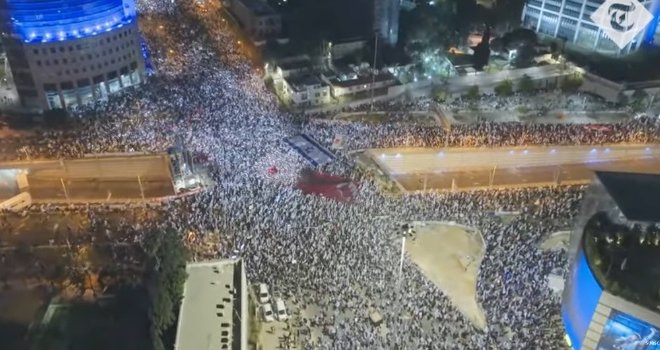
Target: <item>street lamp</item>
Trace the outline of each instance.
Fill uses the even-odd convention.
[[[300,288],[299,279],[300,281],[299,273],[299,269],[300,265],[296,259],[294,257],[292,260],[292,265],[293,263],[296,267],[296,276],[295,274],[296,282],[296,288],[297,298],[300,294]]]

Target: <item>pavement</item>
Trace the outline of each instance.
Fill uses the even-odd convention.
[[[423,223],[414,223],[416,234],[416,239],[407,239],[405,249],[410,259],[418,266],[425,276],[439,288],[452,302],[457,309],[478,328],[484,329],[486,325],[485,315],[476,298],[476,284],[478,271],[485,249],[480,233],[450,223],[438,222],[425,222]]]
[[[466,190],[482,188],[522,187],[576,183],[589,183],[593,177],[593,172],[599,170],[650,173],[660,173],[660,145],[611,145],[609,146],[578,146],[490,148],[464,148],[430,149],[426,148],[372,149],[367,152],[382,171],[395,181],[402,191],[440,190]]]

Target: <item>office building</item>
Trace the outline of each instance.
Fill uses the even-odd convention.
[[[583,49],[611,55],[621,55],[629,53],[645,46],[652,45],[655,40],[657,25],[660,18],[660,1],[654,0],[644,0],[640,1],[654,16],[653,20],[625,48],[621,49],[591,20],[591,16],[603,2],[603,0],[527,0],[522,15],[522,23],[524,27],[532,29],[544,36],[562,39],[571,44]]]
[[[398,43],[400,9],[401,5],[400,0],[373,0],[374,21],[373,22],[374,28],[373,28],[386,45],[394,46]]]
[[[581,212],[571,236],[569,254],[571,265],[562,300],[561,314],[565,328],[567,341],[574,350],[643,349],[660,349],[660,251],[660,184],[660,175],[607,172],[597,172],[595,183],[587,192],[583,199]]]
[[[3,18],[3,42],[22,108],[45,110],[56,108],[68,108],[107,98],[109,94],[144,82],[145,67],[138,30],[134,0],[68,0],[64,1],[0,0],[0,12]]]

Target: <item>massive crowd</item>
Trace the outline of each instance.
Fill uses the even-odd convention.
[[[454,127],[449,130],[398,123],[377,126],[329,121],[318,116],[304,121],[278,109],[275,98],[236,48],[235,39],[221,22],[195,12],[194,3],[145,1],[141,6],[147,12],[165,4],[179,7],[168,11],[167,23],[157,41],[149,37],[150,29],[145,28],[158,72],[142,87],[77,111],[68,129],[59,131],[41,131],[19,140],[5,141],[4,149],[16,149],[17,158],[81,157],[85,153],[145,151],[161,152],[181,138],[189,150],[206,156],[214,185],[202,192],[164,204],[157,217],[123,224],[121,237],[138,236],[150,228],[172,228],[197,235],[219,232],[216,258],[239,255],[246,260],[249,280],[268,283],[274,290],[298,300],[298,306],[320,306],[320,313],[293,319],[300,330],[324,329],[324,333],[300,332],[304,349],[565,349],[557,299],[548,289],[545,279],[551,270],[567,268],[565,252],[540,252],[537,244],[551,232],[567,228],[577,211],[583,188],[569,187],[444,194],[383,195],[370,179],[358,175],[349,157],[342,157],[322,170],[351,176],[361,183],[351,204],[305,195],[287,183],[266,174],[272,165],[293,176],[305,163],[282,144],[282,138],[305,131],[328,145],[336,135],[344,136],[346,149],[397,146],[488,146],[542,144],[589,144],[657,141],[659,125],[647,118],[600,127],[567,124],[539,125],[482,123]],[[409,261],[405,260],[402,277],[397,274],[400,248],[398,241],[403,221],[448,220],[476,228],[483,235],[486,245],[478,276],[477,297],[486,315],[487,329],[476,329],[451,301]],[[378,310],[384,317],[386,332],[372,325],[368,318],[369,310]],[[430,105],[427,100],[380,106],[393,110]],[[502,221],[493,213],[499,211],[521,211],[513,221]],[[96,214],[90,215],[94,230],[103,230],[107,223]],[[179,54],[170,58],[170,49]]]

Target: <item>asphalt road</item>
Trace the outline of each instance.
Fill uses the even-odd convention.
[[[542,147],[481,149],[450,149],[446,150],[428,149],[407,149],[370,150],[372,157],[381,169],[407,191],[432,190],[462,190],[493,187],[519,187],[569,183],[589,183],[595,170],[660,173],[660,147],[656,145],[648,146],[633,146],[617,145],[599,147],[583,146]]]
[[[11,169],[27,171],[27,183],[29,192],[34,202],[86,202],[90,201],[99,202],[119,202],[134,200],[157,198],[174,195],[175,191],[169,167],[168,155],[161,154],[157,155],[130,155],[93,157],[73,160],[33,161],[0,163],[0,175],[7,174],[6,178],[16,176],[17,172]],[[0,182],[0,198],[6,199],[18,194],[17,182],[8,180]]]
[[[37,202],[42,201],[66,201],[68,194],[68,199],[73,202],[96,201],[102,201],[113,202],[125,200],[136,200],[142,198],[139,182],[135,179],[97,180],[98,179],[80,180],[64,180],[64,187],[59,179],[37,178],[28,177],[30,186],[29,190],[33,200]],[[145,198],[156,198],[174,195],[174,189],[171,181],[167,180],[157,180],[155,181],[142,181],[142,186]],[[67,193],[63,190],[66,186]]]

